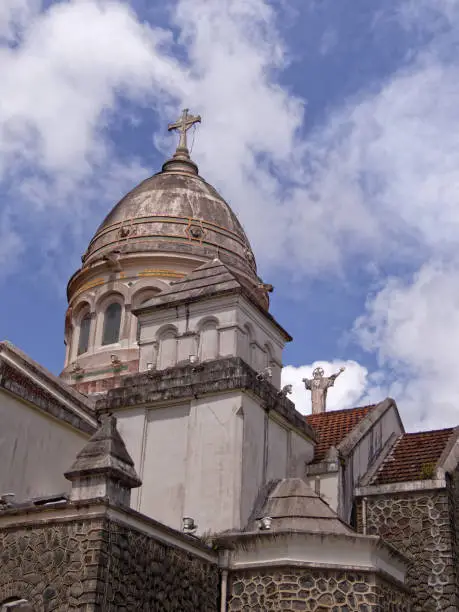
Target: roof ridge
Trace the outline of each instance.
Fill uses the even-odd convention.
[[[406,432],[402,435],[405,437],[412,436],[421,435],[426,434],[424,435],[448,431],[453,432],[455,428],[453,427],[445,427],[447,428],[442,428],[430,430],[421,431],[417,432]]]
[[[312,414],[306,415],[307,418],[312,417],[321,417],[333,414],[349,412],[353,412],[359,410],[368,409],[373,408],[379,404],[374,403],[376,404],[371,404],[349,408],[345,408],[333,410],[326,410],[325,412],[317,414]]]
[[[214,259],[210,262],[206,262],[200,266],[194,269],[184,277],[170,283],[170,286],[162,291],[162,295],[172,292],[177,287],[193,281],[194,280],[203,280],[213,278],[224,274],[228,274],[236,281],[240,284],[241,283],[237,275],[229,268],[219,260]],[[210,270],[211,274],[207,276],[201,276],[200,272],[205,272]]]

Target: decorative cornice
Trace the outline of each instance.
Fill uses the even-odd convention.
[[[356,533],[346,534],[322,531],[316,532],[297,529],[274,531],[230,532],[219,534],[214,540],[214,546],[219,550],[229,550],[228,569],[250,569],[284,565],[349,570],[381,572],[381,567],[378,563],[379,556],[393,559],[405,568],[411,560],[410,556],[403,553],[377,535],[365,535]],[[324,546],[336,553],[336,547],[346,547],[350,553],[347,560],[336,560],[333,554],[327,562],[324,558]],[[281,552],[280,556],[276,550],[277,546]],[[392,574],[391,579],[398,580]],[[360,558],[360,563],[354,563]],[[294,542],[294,546],[289,545]]]
[[[201,363],[198,368],[190,364],[158,371],[152,371],[124,377],[122,381],[122,386],[108,391],[106,396],[96,402],[96,411],[100,413],[133,406],[178,400],[188,400],[200,396],[238,390],[250,392],[256,396],[266,411],[275,411],[296,429],[309,438],[315,441],[315,433],[288,398],[279,396],[278,391],[269,381],[257,380],[257,373],[239,357],[232,357]]]
[[[69,502],[64,505],[60,504],[43,506],[14,507],[0,512],[0,530],[18,528],[24,526],[32,526],[49,525],[61,523],[89,521],[97,519],[106,519],[142,532],[146,535],[168,545],[180,548],[211,563],[217,564],[217,553],[204,544],[201,540],[184,534],[130,508],[113,505],[105,498],[94,498],[96,499]]]
[[[71,426],[86,434],[92,434],[95,430],[95,426],[91,425],[90,421],[82,418],[74,411],[73,411],[64,403],[60,401],[49,392],[34,381],[24,373],[0,359],[0,388],[17,397],[35,406],[58,420]],[[94,421],[96,417],[92,417]]]
[[[445,489],[447,485],[445,479],[434,479],[430,480],[422,480],[402,482],[379,485],[375,485],[363,486],[355,488],[355,497],[364,497],[380,495],[385,495],[411,493],[421,493],[427,491],[441,489]]]

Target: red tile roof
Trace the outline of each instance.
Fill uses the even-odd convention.
[[[376,485],[430,479],[433,475],[433,471],[453,431],[452,427],[447,429],[404,434],[400,437],[372,480],[371,484]]]
[[[330,411],[324,413],[305,416],[307,423],[313,427],[317,434],[317,444],[315,448],[314,462],[322,462],[331,446],[337,446],[359,423],[376,405],[365,406],[349,409]]]

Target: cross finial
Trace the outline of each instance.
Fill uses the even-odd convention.
[[[201,122],[201,118],[199,115],[195,116],[188,114],[188,109],[184,109],[180,118],[175,122],[168,125],[168,131],[176,130],[180,133],[180,138],[178,146],[178,150],[181,149],[187,151],[187,131],[195,124]]]

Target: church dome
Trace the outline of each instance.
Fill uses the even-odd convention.
[[[256,264],[248,239],[234,212],[214,188],[198,175],[197,166],[181,151],[163,165],[162,171],[145,180],[122,199],[107,216],[97,230],[83,258],[83,263],[85,267],[113,253],[125,256],[130,254],[153,253],[196,257],[202,261],[212,259],[216,256],[223,262],[250,277],[256,277]]]
[[[265,285],[257,275],[255,259],[246,235],[235,214],[219,193],[199,175],[197,166],[190,158],[186,142],[186,131],[201,118],[190,115],[184,110],[180,120],[168,127],[180,131],[180,142],[174,155],[164,163],[161,171],[142,182],[117,203],[98,228],[82,258],[82,267],[70,278],[67,288],[69,306],[67,310],[65,328],[66,356],[62,376],[84,393],[103,392],[120,376],[138,371],[139,363],[138,323],[134,311],[158,294],[168,290],[171,284],[187,277],[195,270],[216,258],[246,286],[260,307],[268,310],[270,285]]]

